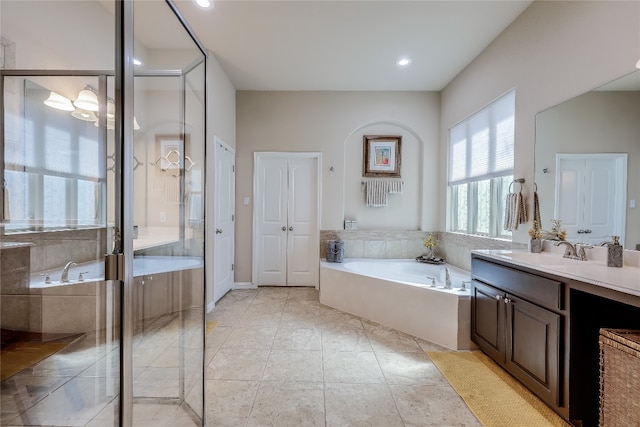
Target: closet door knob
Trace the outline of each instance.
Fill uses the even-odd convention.
[[[282,231],[286,231],[286,226],[283,226],[282,229]]]
[[[220,229],[216,229],[215,232],[217,234],[221,234],[222,232],[222,230]]]
[[[289,231],[293,231],[294,230],[292,226],[290,226],[289,229]]]

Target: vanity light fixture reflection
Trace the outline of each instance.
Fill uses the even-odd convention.
[[[85,121],[92,122],[97,122],[98,119],[94,112],[80,109],[76,109],[75,111],[71,112],[71,116],[78,119]]]
[[[88,84],[84,89],[80,91],[76,100],[72,102],[71,100],[51,90],[49,97],[43,103],[52,108],[64,111],[69,111],[74,118],[85,121],[94,122],[95,126],[98,127],[98,118],[95,113],[99,111],[97,93],[95,89]],[[112,99],[108,98],[107,103],[107,129],[114,129],[115,125],[115,107]],[[139,130],[140,127],[134,115],[133,124],[134,130]]]
[[[44,104],[52,108],[64,111],[74,111],[75,109],[70,99],[67,98],[55,92],[51,91],[49,96],[44,102]]]
[[[79,92],[77,99],[73,102],[74,106],[80,109],[95,112],[99,111],[99,105],[98,101],[97,96],[91,88],[88,86]]]

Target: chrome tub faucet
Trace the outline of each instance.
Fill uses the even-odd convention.
[[[69,261],[65,266],[63,269],[60,281],[61,283],[65,283],[69,282],[69,271],[72,266],[77,265],[77,263],[73,261]]]

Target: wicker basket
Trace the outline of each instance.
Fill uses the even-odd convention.
[[[636,330],[614,329],[604,329],[600,330],[599,344],[600,348],[600,426],[639,426],[640,420],[640,331]]]

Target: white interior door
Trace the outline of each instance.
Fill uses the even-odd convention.
[[[233,270],[235,238],[234,216],[235,196],[235,152],[216,138],[215,193],[215,226],[214,249],[214,302],[216,302],[232,288],[234,281],[234,274]]]
[[[624,234],[626,195],[626,154],[580,154],[576,155],[560,154],[557,160],[558,179],[556,187],[556,209],[555,216],[562,220],[563,227],[567,230],[568,240],[587,244],[596,245],[612,238],[609,236],[618,235],[624,242]]]
[[[254,220],[256,225],[254,239],[254,277],[259,285],[292,286],[317,286],[319,279],[319,176],[319,153],[255,153],[255,199]]]
[[[288,286],[316,286],[318,282],[319,264],[317,222],[318,211],[316,190],[318,176],[316,158],[291,158],[289,162],[289,173],[288,232],[288,243],[287,282]]]
[[[258,261],[258,285],[286,286],[287,238],[288,167],[286,158],[266,158],[258,160],[257,165],[258,186],[256,194],[257,224],[257,246],[254,250],[254,256]]]

